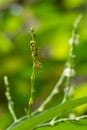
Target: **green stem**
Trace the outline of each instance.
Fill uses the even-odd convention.
[[[70,118],[63,118],[56,120],[55,120],[52,122],[45,123],[37,126],[34,128],[34,130],[38,128],[44,127],[48,127],[49,125],[49,127],[54,126],[62,122],[71,121],[80,121],[82,119],[87,119],[87,115],[84,115],[80,116],[73,118],[68,117]]]
[[[62,103],[66,101],[69,97],[68,95],[71,84],[72,74],[72,69],[74,69],[75,60],[75,56],[74,52],[76,44],[75,41],[76,43],[75,39],[76,41],[76,37],[77,33],[76,35],[78,27],[80,21],[82,17],[81,13],[80,16],[79,14],[75,21],[72,33],[72,41],[71,45],[69,58],[68,63],[67,69],[68,67],[70,69],[69,74],[66,78],[66,84],[64,93],[64,97]]]
[[[35,60],[33,58],[33,69],[31,77],[31,88],[30,93],[29,106],[29,114],[31,117],[31,113],[32,109],[31,111],[32,107],[34,101],[34,97],[35,87],[34,89],[35,85],[35,73],[36,69],[35,64]]]
[[[46,105],[51,101],[54,95],[58,94],[59,90],[59,88],[61,85],[63,81],[65,76],[64,77],[64,73],[62,73],[60,77],[60,79],[58,79],[58,80],[52,91],[48,97],[46,99],[37,110],[32,113],[32,115],[34,115],[38,113],[43,111],[44,110]]]
[[[14,102],[13,102],[10,94],[10,90],[9,86],[8,77],[6,76],[4,76],[4,81],[6,88],[6,92],[5,93],[8,103],[8,108],[14,120],[14,122],[17,122],[18,120],[14,111]]]
[[[66,85],[64,91],[64,98],[62,102],[62,103],[66,101],[69,97],[68,95],[71,84],[72,74],[72,68],[74,71],[74,65],[75,59],[73,59],[74,53],[74,47],[75,49],[74,45],[74,43],[71,47],[70,52],[69,62],[68,60],[69,64],[68,62],[69,66],[67,68],[71,69],[69,71],[68,77],[67,75],[66,80]]]
[[[35,57],[36,51],[36,47],[35,43],[36,45],[35,38],[34,28],[32,26],[31,30],[32,36],[32,41],[30,42],[30,46],[33,60],[33,68],[31,78],[31,83],[30,94],[29,103],[28,112],[31,117],[32,107],[34,100],[35,84],[35,80],[36,68],[36,55]]]

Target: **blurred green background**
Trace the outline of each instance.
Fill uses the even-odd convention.
[[[35,27],[35,31],[37,36],[37,46],[39,46],[41,50],[41,58],[42,66],[41,70],[37,73],[36,82],[36,87],[35,102],[33,106],[33,109],[37,108],[41,103],[47,96],[51,91],[56,82],[63,70],[64,64],[68,57],[69,52],[69,48],[68,41],[71,36],[73,26],[73,22],[74,22],[79,13],[83,14],[83,18],[80,23],[78,30],[78,32],[80,35],[80,42],[75,51],[77,56],[76,60],[75,67],[77,74],[75,78],[73,79],[73,83],[76,89],[75,94],[74,94],[76,98],[82,96],[87,95],[87,1],[85,0],[0,0],[0,130],[5,130],[13,121],[7,107],[7,101],[5,97],[5,86],[3,82],[3,75],[7,75],[9,79],[11,92],[12,97],[15,103],[15,110],[17,117],[21,117],[25,114],[24,110],[27,106],[29,94],[30,82],[30,78],[32,71],[32,62],[31,53],[29,45],[29,41],[31,40],[30,28],[32,25]],[[61,100],[61,93],[60,95],[55,96],[52,102],[47,106],[52,106]],[[81,108],[77,111],[80,113],[87,113],[87,108],[85,105],[84,108]],[[62,94],[62,89],[61,92]]]

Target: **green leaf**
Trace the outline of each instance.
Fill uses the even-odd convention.
[[[81,84],[77,86],[76,87],[76,88],[74,92],[74,98],[77,99],[75,98],[80,98],[86,96],[87,94],[87,83],[86,82]],[[81,114],[86,113],[87,109],[87,104],[83,104],[85,105],[81,105],[81,106],[76,108],[76,112],[80,115],[83,115]]]
[[[63,104],[58,105],[47,110],[46,110],[43,112],[37,115],[33,116],[30,118],[28,118],[17,123],[15,123],[10,127],[6,130],[30,130],[36,126],[47,121],[51,119],[57,115],[59,115],[65,113],[78,106],[83,104],[87,103],[87,97],[84,97],[82,98],[70,100],[66,102]]]

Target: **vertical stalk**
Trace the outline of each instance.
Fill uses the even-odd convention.
[[[31,117],[32,106],[34,101],[34,97],[35,87],[34,89],[35,83],[35,68],[36,70],[35,65],[35,61],[33,59],[33,69],[31,77],[31,84],[30,93],[29,106],[29,114]]]
[[[30,42],[31,54],[32,52],[33,65],[31,78],[31,82],[30,93],[29,103],[28,112],[31,117],[32,107],[34,100],[35,84],[35,80],[36,68],[36,47],[35,36],[34,29],[32,26],[31,30],[32,36],[32,40]]]
[[[69,97],[69,95],[68,95],[71,84],[71,80],[72,78],[75,74],[74,65],[75,67],[75,57],[76,57],[74,53],[75,47],[78,43],[78,36],[77,31],[80,20],[81,22],[82,15],[80,14],[75,21],[74,24],[72,32],[72,38],[70,40],[70,45],[71,45],[69,58],[67,66],[65,69],[66,83],[66,85],[64,93],[64,97],[62,103],[64,103]]]

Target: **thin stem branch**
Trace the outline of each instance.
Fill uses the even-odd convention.
[[[66,75],[66,86],[64,90],[65,90],[64,93],[64,97],[62,103],[66,101],[69,97],[68,93],[69,93],[70,88],[71,84],[71,80],[72,78],[75,74],[74,65],[75,67],[75,59],[76,57],[74,53],[76,44],[77,44],[78,40],[77,30],[79,25],[80,20],[81,22],[82,15],[80,14],[76,19],[74,23],[74,24],[72,32],[72,38],[70,40],[70,46],[71,44],[69,59],[67,63],[67,66],[65,70],[66,72],[64,73],[68,73],[64,75]]]
[[[14,111],[14,102],[13,102],[10,94],[10,90],[9,86],[8,77],[6,76],[4,76],[4,83],[6,87],[6,92],[5,93],[8,103],[8,108],[14,120],[14,122],[17,122],[18,120]]]
[[[64,73],[62,73],[60,77],[60,80],[59,78],[55,86],[50,94],[46,99],[37,110],[32,113],[32,115],[36,114],[43,111],[44,110],[46,105],[52,100],[53,96],[57,94],[59,92],[59,88],[61,85],[64,79]]]
[[[41,124],[37,126],[32,130],[34,130],[38,128],[45,127],[51,127],[59,124],[60,123],[68,121],[81,121],[79,120],[87,118],[87,115],[84,115],[80,116],[73,118],[68,117],[70,118],[63,118],[56,120],[53,121],[53,120],[50,122],[46,122],[48,123]]]

